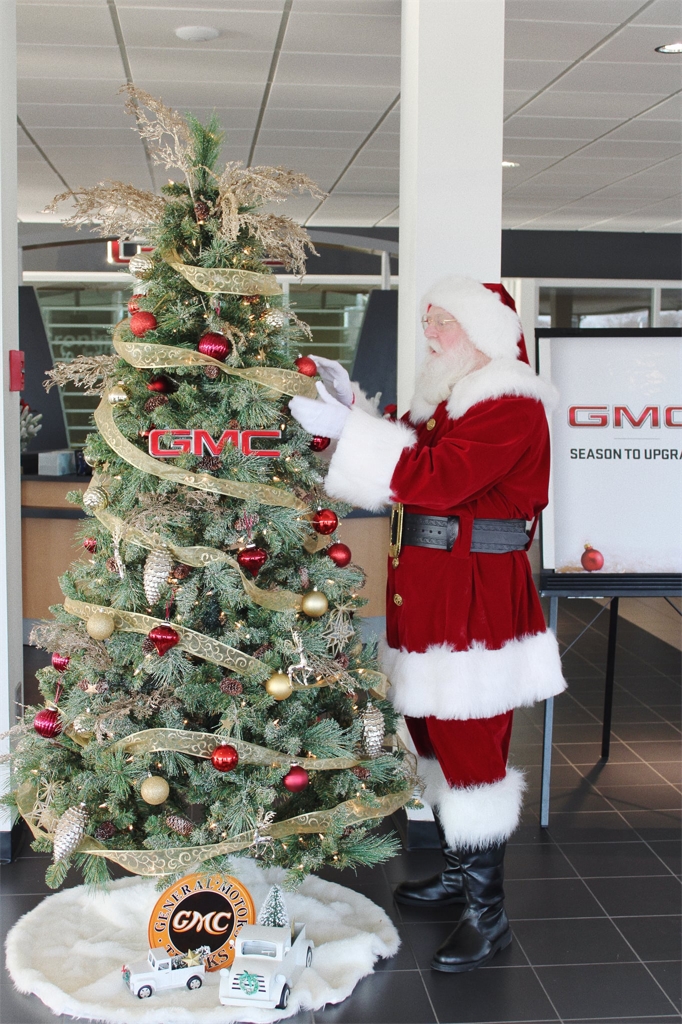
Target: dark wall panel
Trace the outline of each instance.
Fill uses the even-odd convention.
[[[59,450],[68,447],[67,438],[59,394],[56,386],[48,394],[43,387],[46,371],[52,368],[53,364],[46,334],[35,291],[32,286],[20,286],[19,291],[19,345],[25,354],[25,387],[21,394],[22,399],[27,402],[33,412],[42,413],[42,429],[29,445],[27,451],[32,452]]]
[[[396,290],[390,291],[373,290],[370,294],[364,317],[351,378],[358,382],[368,396],[373,397],[377,392],[381,392],[380,408],[397,402],[397,322],[398,294]]]

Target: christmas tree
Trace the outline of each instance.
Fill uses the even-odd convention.
[[[384,697],[385,681],[374,667],[375,647],[363,643],[354,617],[364,576],[334,532],[347,507],[324,498],[324,438],[311,438],[288,414],[291,395],[314,395],[315,362],[295,357],[309,331],[286,305],[266,257],[302,273],[308,240],[303,228],[265,208],[296,190],[320,194],[310,179],[282,168],[216,166],[223,139],[214,118],[202,125],[131,87],[128,104],[155,159],[183,175],[156,194],[111,181],[56,198],[74,204],[70,223],[95,222],[102,235],[144,239],[148,247],[130,262],[137,281],[127,317],[113,331],[114,356],[82,357],[54,367],[51,384],[73,382],[101,398],[84,454],[94,473],[86,492],[69,496],[89,514],[81,535],[86,554],[60,580],[65,602],[51,609],[55,620],[37,626],[33,642],[52,652],[52,664],[37,674],[46,707],[27,709],[13,756],[13,800],[33,830],[35,849],[54,852],[47,882],[58,887],[73,863],[92,884],[107,881],[109,861],[136,873],[175,879],[196,863],[207,871],[230,871],[229,854],[245,852],[288,869],[291,882],[326,864],[342,867],[381,862],[395,851],[395,839],[370,831],[377,821],[406,802],[413,786],[405,755],[381,748],[382,736],[394,732],[394,713]]]
[[[265,900],[259,912],[257,923],[262,926],[275,927],[289,927],[290,924],[283,891],[279,885],[273,885],[269,891]]]

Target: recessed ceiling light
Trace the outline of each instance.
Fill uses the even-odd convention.
[[[220,35],[220,31],[214,27],[206,26],[181,26],[175,30],[176,36],[185,41],[198,42],[208,41],[216,38]]]
[[[503,160],[502,163],[502,167],[505,168],[515,168],[520,166],[520,164],[516,162]]]
[[[674,42],[676,43],[666,44],[655,48],[656,52],[659,52],[665,54],[678,54],[682,53],[682,42]]]

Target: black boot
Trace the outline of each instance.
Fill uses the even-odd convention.
[[[497,952],[510,944],[512,935],[504,908],[503,866],[506,843],[502,843],[483,850],[460,850],[460,863],[468,906],[454,931],[434,955],[431,967],[443,972],[463,972],[472,970],[489,962]]]
[[[435,812],[434,818],[438,831],[446,864],[445,870],[441,873],[423,880],[402,882],[394,891],[394,899],[401,904],[429,907],[436,905],[443,906],[466,902],[458,852],[447,845],[447,841],[440,820]]]

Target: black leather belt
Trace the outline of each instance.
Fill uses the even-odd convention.
[[[459,516],[437,516],[406,513],[401,506],[394,506],[391,519],[391,543],[388,554],[396,558],[402,545],[420,546],[450,551],[458,537],[460,524]],[[479,519],[473,521],[471,553],[504,553],[525,549],[529,542],[525,520]]]

